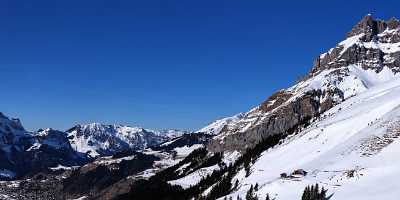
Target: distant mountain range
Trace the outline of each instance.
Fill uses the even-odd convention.
[[[78,166],[86,163],[98,157],[111,156],[117,153],[132,150],[143,150],[148,147],[155,146],[159,144],[188,133],[188,131],[172,130],[153,131],[148,129],[118,125],[105,125],[97,123],[82,125],[77,125],[65,132],[51,129],[41,129],[35,132],[26,131],[18,119],[10,119],[0,112],[0,179],[12,179],[31,174],[61,165],[62,166]]]
[[[154,146],[175,137],[178,137],[186,133],[190,133],[188,131],[172,130],[155,131],[137,127],[132,127],[120,125],[107,125],[96,123],[83,125],[78,125],[66,131],[68,134],[68,138],[73,148],[78,152],[87,153],[92,157],[111,155],[123,151],[130,149],[137,150],[142,150],[148,147]]]

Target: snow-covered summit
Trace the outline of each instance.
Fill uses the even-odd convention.
[[[176,130],[166,131],[155,131],[138,127],[133,127],[121,125],[106,125],[98,123],[91,123],[93,124],[81,125],[77,125],[67,131],[70,142],[73,148],[77,151],[83,153],[88,153],[93,157],[108,155],[111,155],[118,152],[130,149],[142,150],[148,147],[156,145],[166,141],[171,137],[175,137],[183,133]]]

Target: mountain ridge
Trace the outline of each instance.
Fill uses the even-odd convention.
[[[215,152],[240,150],[240,152],[252,147],[264,138],[270,135],[285,133],[313,118],[351,97],[363,92],[374,85],[390,80],[398,76],[400,69],[400,24],[398,20],[392,19],[388,22],[373,19],[372,16],[366,16],[353,27],[350,36],[327,52],[322,54],[317,58],[308,75],[292,87],[278,91],[258,106],[247,112],[243,118],[233,123],[228,123],[225,129],[207,146],[210,150]]]

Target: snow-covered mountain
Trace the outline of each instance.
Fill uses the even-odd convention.
[[[251,188],[258,188],[252,192],[261,199],[266,199],[267,194],[272,199],[287,200],[300,199],[306,186],[318,184],[328,190],[328,195],[333,195],[331,199],[368,199],[372,200],[379,199],[396,200],[399,194],[395,188],[400,187],[397,180],[400,175],[400,163],[396,157],[400,151],[400,22],[393,18],[387,21],[377,20],[368,15],[363,18],[347,35],[346,39],[327,52],[320,55],[308,75],[292,87],[277,92],[260,105],[234,120],[222,120],[218,129],[218,133],[208,145],[208,150],[215,153],[220,152],[224,154],[219,164],[199,168],[183,176],[179,176],[168,180],[171,185],[180,186],[188,191],[199,189],[201,195],[206,199],[245,198]],[[130,198],[141,193],[132,192]],[[186,165],[180,165],[179,169],[185,169]],[[171,191],[171,197],[175,194]]]
[[[67,131],[70,142],[72,146],[77,152],[86,153],[93,157],[112,155],[118,152],[125,151],[130,149],[137,150],[142,150],[148,147],[154,146],[186,133],[185,131],[171,130],[155,131],[138,127],[132,127],[120,125],[107,125],[96,123],[84,125],[78,125],[68,130]]]
[[[62,132],[50,129],[40,130],[37,132],[33,133],[26,131],[18,119],[10,119],[1,113],[0,114],[0,179],[8,179],[19,178],[24,175],[33,174],[51,167],[54,167],[60,165],[70,166],[83,164],[87,161],[86,156],[75,152],[70,145],[66,134]]]
[[[375,86],[399,77],[400,65],[400,22],[394,18],[387,21],[376,20],[369,16],[365,16],[347,35],[346,39],[327,52],[322,54],[316,59],[311,71],[305,78],[292,87],[277,92],[259,106],[250,110],[241,119],[228,122],[221,132],[209,146],[212,151],[237,150],[244,150],[255,145],[265,137],[276,134],[289,133],[299,126],[312,119],[336,105],[352,97],[362,93]]]

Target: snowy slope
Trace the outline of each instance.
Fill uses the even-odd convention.
[[[244,117],[244,115],[243,113],[239,113],[239,114],[233,116],[220,119],[213,122],[208,125],[197,131],[195,132],[202,133],[213,135],[218,135],[223,129],[226,126],[233,123],[237,123],[238,121]]]
[[[400,151],[400,102],[400,79],[397,78],[391,81],[377,85],[331,109],[309,127],[298,134],[289,138],[285,143],[264,153],[251,168],[252,174],[248,177],[244,177],[244,172],[238,174],[234,179],[240,179],[240,189],[232,194],[233,198],[239,195],[244,197],[251,184],[257,183],[261,186],[257,196],[263,198],[268,193],[280,200],[291,200],[300,198],[303,190],[308,185],[318,183],[326,188],[334,195],[332,199],[350,199],[354,200],[361,199],[380,199],[391,200],[398,199],[398,193],[394,192],[400,185],[397,179],[400,175],[400,161],[396,158]],[[281,173],[290,173],[297,169],[303,169],[310,173],[304,177],[283,179],[279,177]]]

